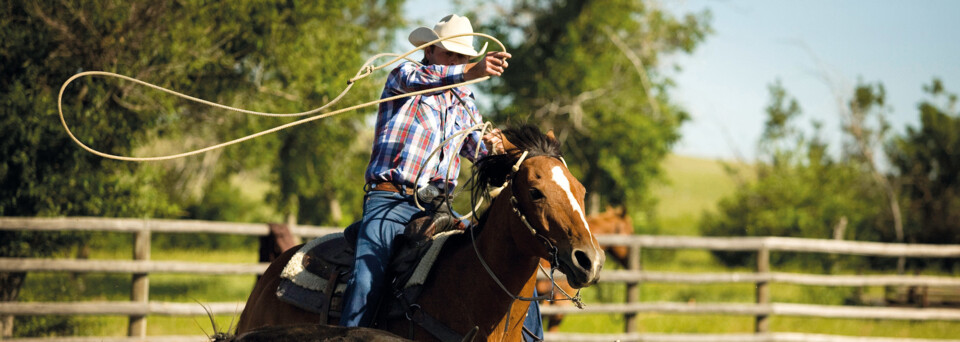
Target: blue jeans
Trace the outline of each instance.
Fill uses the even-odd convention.
[[[353,277],[349,282],[345,295],[340,325],[350,327],[368,327],[372,325],[376,309],[384,292],[386,267],[392,254],[392,244],[395,237],[403,233],[405,226],[420,210],[413,204],[411,196],[385,191],[371,191],[364,197],[363,216],[358,233]],[[523,325],[543,338],[542,322],[538,303],[532,302]]]
[[[543,340],[543,335],[544,335],[542,323],[542,317],[539,308],[539,303],[535,301],[530,303],[526,317],[524,321],[523,326],[532,332],[536,335],[536,339],[530,336],[524,331],[523,336],[525,342],[534,342],[538,340]],[[537,297],[538,294],[535,288],[531,297]]]
[[[392,244],[395,237],[403,233],[405,226],[415,214],[421,211],[412,202],[411,196],[385,191],[370,191],[364,198],[363,215],[357,238],[353,276],[344,295],[344,301],[340,325],[350,327],[367,327],[371,326],[384,289],[386,268],[392,254]]]

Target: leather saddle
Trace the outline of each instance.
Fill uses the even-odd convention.
[[[282,280],[276,292],[279,299],[304,310],[320,314],[321,318],[318,323],[338,325],[342,311],[343,297],[347,284],[352,277],[355,249],[360,222],[356,222],[347,227],[343,233],[330,234],[307,242],[294,256],[286,266],[281,274]],[[390,287],[403,286],[412,276],[424,254],[428,251],[436,234],[463,228],[459,220],[447,213],[440,212],[432,215],[424,214],[414,218],[407,225],[403,234],[396,237],[393,245],[394,253],[388,266],[387,283],[381,286]],[[388,294],[394,291],[383,291]]]

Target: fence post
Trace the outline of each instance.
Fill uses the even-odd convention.
[[[760,275],[768,275],[770,270],[770,251],[765,245],[758,250],[757,259],[757,273]],[[759,306],[763,306],[770,303],[770,294],[769,283],[765,280],[761,280],[756,283],[756,301]],[[769,329],[769,317],[765,314],[757,314],[755,321],[755,333],[766,333]]]
[[[628,269],[633,272],[638,272],[642,270],[641,257],[641,246],[638,244],[629,246]],[[640,302],[640,283],[639,282],[629,282],[626,284],[627,288],[627,305]],[[637,316],[637,312],[625,314],[625,332],[629,333],[638,332]]]
[[[14,316],[12,315],[5,315],[0,317],[0,327],[2,327],[0,334],[0,340],[10,338],[12,337],[13,330]]]
[[[135,233],[133,254],[134,260],[150,260],[150,253],[151,233],[149,225],[149,220],[144,219],[143,228]],[[148,303],[149,287],[149,279],[147,273],[136,273],[132,275],[131,302]],[[129,315],[128,336],[142,337],[146,337],[146,315]]]

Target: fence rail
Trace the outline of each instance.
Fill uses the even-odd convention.
[[[769,333],[747,334],[667,334],[645,333],[607,334],[581,334],[571,333],[557,334],[545,333],[545,341],[586,342],[608,342],[612,341],[629,342],[929,342],[933,341],[940,342],[960,342],[954,339],[946,340],[940,339],[936,340],[904,338],[862,337],[796,333]]]
[[[548,333],[545,334],[545,341],[587,342],[608,342],[612,341],[631,342],[932,342],[960,342],[960,340],[953,339],[947,340],[938,340],[903,338],[863,337],[794,333],[731,334],[669,334],[647,333],[607,334]],[[192,342],[210,341],[206,336],[195,335],[193,336],[151,336],[143,338],[133,337],[74,337],[58,338],[57,340],[63,342]],[[20,338],[9,340],[9,342],[47,342],[51,339],[43,338]]]
[[[795,252],[894,257],[931,258],[960,258],[960,246],[882,243],[774,237],[697,237],[636,235],[632,236],[597,236],[601,245],[627,245],[631,250],[628,269],[604,271],[600,282],[627,283],[627,303],[592,303],[583,310],[567,307],[542,307],[543,314],[614,313],[627,317],[627,332],[623,334],[547,334],[549,341],[797,341],[878,342],[949,341],[916,339],[850,337],[812,334],[772,333],[768,331],[769,316],[786,316],[902,320],[931,320],[960,321],[960,309],[924,308],[902,308],[776,303],[770,301],[769,284],[774,283],[826,286],[910,286],[960,289],[960,277],[905,275],[830,275],[772,272],[769,263],[769,252]],[[81,337],[56,339],[72,341],[189,341],[201,341],[203,336],[146,336],[146,315],[206,315],[204,309],[196,303],[178,303],[149,301],[148,277],[152,273],[183,273],[212,275],[235,274],[262,274],[268,263],[206,263],[175,261],[151,261],[149,248],[151,233],[211,233],[267,236],[269,229],[266,224],[150,219],[112,219],[81,217],[55,218],[0,217],[0,230],[58,231],[64,230],[125,232],[134,234],[134,260],[89,260],[21,258],[0,258],[0,272],[89,272],[128,273],[133,275],[131,302],[0,302],[0,316],[65,314],[74,315],[122,315],[130,317],[129,338]],[[756,273],[688,273],[643,271],[640,256],[641,248],[670,249],[697,249],[754,252],[758,255]],[[636,332],[636,316],[641,313],[748,315],[756,317],[755,334],[656,334]],[[694,284],[721,283],[751,283],[757,286],[756,303],[707,303],[639,302],[640,283],[671,283]],[[340,228],[308,226],[290,227],[294,235],[310,238],[341,231]],[[243,302],[207,303],[215,314],[236,314],[242,310]],[[42,339],[17,339],[13,341],[49,341]]]
[[[116,218],[76,217],[42,218],[15,217],[0,217],[0,230],[60,231],[64,230],[81,231],[126,232],[134,233],[145,231],[164,233],[212,233],[261,236],[268,235],[269,229],[267,224],[222,222],[194,220],[148,219]],[[302,225],[290,227],[293,234],[301,237],[310,238],[342,231],[342,228]]]
[[[64,272],[133,273],[182,273],[220,275],[262,274],[270,264],[268,263],[239,264],[235,263],[207,263],[172,261],[130,260],[101,260],[79,259],[47,259],[25,258],[0,258],[0,272],[29,272],[33,271]]]
[[[749,283],[766,282],[801,285],[859,287],[864,286],[914,286],[947,287],[960,287],[960,278],[936,276],[858,275],[828,275],[772,272],[766,273],[688,273],[615,270],[605,271],[599,282],[641,282],[702,284],[715,283]]]
[[[858,287],[865,286],[918,286],[941,287],[960,287],[960,278],[936,276],[903,275],[826,275],[772,272],[763,274],[753,273],[690,273],[614,270],[605,271],[599,282],[608,283],[639,282],[700,284],[717,283],[747,283],[766,282],[801,285]],[[23,258],[0,258],[0,272],[26,272],[33,271],[56,272],[139,273],[177,273],[223,275],[262,274],[270,263],[252,263],[248,264],[228,263],[208,263],[175,261],[127,260],[53,259]],[[555,278],[564,279],[563,273],[556,273]],[[545,275],[539,274],[540,279],[546,279]]]
[[[747,315],[752,316],[763,315],[863,319],[908,320],[933,320],[960,321],[960,309],[867,307],[801,304],[787,303],[754,304],[738,303],[698,303],[694,304],[673,302],[642,302],[640,303],[592,304],[581,310],[571,306],[561,307],[553,306],[540,308],[544,315],[559,314],[584,313],[610,313],[619,314],[649,312],[681,314],[706,314]]]
[[[615,235],[598,236],[598,242],[604,245],[624,245],[638,247],[664,249],[701,249],[727,251],[754,251],[763,250],[787,252],[801,252],[896,257],[931,258],[951,258],[960,257],[960,245],[943,245],[869,242],[800,238],[778,237],[702,237],[680,236],[640,235],[627,236]]]
[[[551,306],[540,308],[543,315],[562,314],[593,314],[610,313],[615,314],[638,313],[706,314],[745,315],[774,315],[810,317],[899,320],[931,320],[960,321],[960,309],[864,307],[820,305],[786,303],[756,304],[734,303],[711,303],[641,302],[643,303],[590,304],[583,310],[568,306],[564,307]],[[0,315],[51,315],[56,314],[79,315],[172,315],[206,315],[206,311],[198,303],[150,302],[145,303],[112,301],[105,302],[13,302],[0,304]],[[244,306],[242,302],[220,302],[218,303],[203,303],[215,314],[235,314],[241,312]]]

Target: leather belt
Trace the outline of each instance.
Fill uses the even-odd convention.
[[[397,193],[404,193],[407,195],[414,195],[415,189],[411,187],[406,187],[404,190],[406,191],[401,191],[401,188],[396,185],[392,183],[386,182],[381,183],[373,183],[369,184],[369,189],[379,191],[385,191]]]

